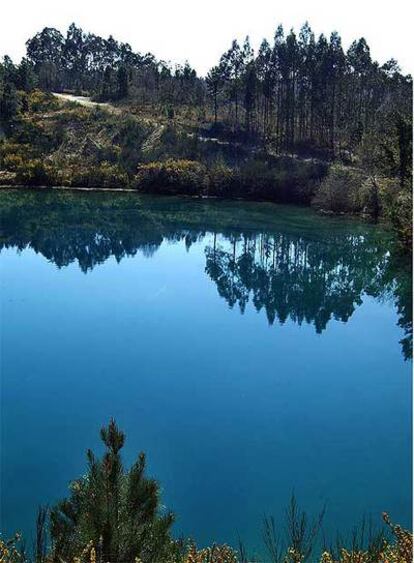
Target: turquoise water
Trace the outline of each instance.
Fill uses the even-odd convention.
[[[390,254],[391,238],[383,229],[349,219],[321,218],[308,209],[252,203],[202,201],[106,194],[0,192],[2,305],[1,424],[1,528],[8,533],[20,528],[30,537],[37,505],[53,502],[66,494],[68,482],[84,472],[86,448],[99,450],[99,428],[113,416],[126,433],[125,462],[132,462],[138,450],[147,451],[150,472],[163,484],[163,503],[177,513],[176,533],[194,536],[201,545],[215,541],[237,544],[239,535],[251,549],[259,549],[263,514],[280,517],[292,492],[311,515],[326,503],[325,534],[348,533],[365,514],[379,524],[383,509],[401,524],[411,526],[411,364],[410,357],[411,335],[410,272]]]

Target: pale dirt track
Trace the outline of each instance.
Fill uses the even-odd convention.
[[[54,96],[63,101],[73,102],[89,108],[100,107],[109,111],[116,113],[120,111],[120,110],[111,104],[107,103],[93,101],[90,97],[80,96],[76,96],[71,94],[57,93],[53,93]]]

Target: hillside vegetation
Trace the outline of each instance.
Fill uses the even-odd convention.
[[[111,37],[107,39],[85,32],[72,23],[65,37],[54,28],[46,28],[27,41],[27,55],[17,66],[6,56],[0,66],[0,180],[1,184],[51,185],[137,189],[143,191],[256,199],[307,204],[313,203],[321,211],[339,213],[360,213],[376,219],[383,217],[393,222],[404,248],[411,247],[412,131],[412,78],[402,74],[394,59],[382,65],[372,60],[367,42],[361,37],[345,52],[338,34],[316,37],[306,23],[297,35],[293,30],[287,34],[278,26],[272,45],[265,39],[255,54],[247,37],[242,46],[235,40],[206,77],[199,77],[189,64],[173,67],[149,54],[142,55]],[[56,91],[88,96],[101,105],[79,106],[52,95]]]

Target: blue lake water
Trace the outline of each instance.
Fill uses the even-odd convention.
[[[1,527],[6,534],[21,529],[30,537],[37,506],[64,497],[70,480],[84,473],[87,447],[100,451],[99,428],[113,416],[126,434],[125,461],[130,464],[141,449],[147,453],[150,473],[162,483],[164,504],[177,513],[176,534],[192,535],[201,545],[218,541],[237,544],[239,535],[251,549],[259,549],[263,514],[281,516],[293,490],[300,504],[312,515],[326,503],[325,533],[347,532],[367,514],[379,525],[384,509],[402,525],[411,526],[411,449],[410,272],[388,252],[392,242],[384,229],[349,219],[321,218],[310,210],[267,204],[218,202],[103,194],[34,193],[0,192],[1,230]]]

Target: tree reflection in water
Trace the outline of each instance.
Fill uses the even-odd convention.
[[[188,250],[198,240],[205,244],[206,272],[230,307],[238,306],[243,314],[250,300],[257,311],[265,311],[269,323],[290,321],[313,324],[318,334],[324,330],[331,319],[346,322],[361,303],[364,294],[380,300],[393,300],[399,316],[399,323],[405,334],[401,342],[404,358],[412,357],[412,317],[411,272],[408,262],[394,257],[392,238],[384,229],[353,220],[321,218],[309,210],[265,204],[250,204],[235,202],[196,201],[182,198],[156,198],[122,194],[82,194],[7,190],[0,192],[1,231],[0,248],[14,247],[20,250],[29,247],[61,268],[77,261],[82,271],[86,273],[113,256],[118,262],[127,256],[133,256],[139,251],[150,258],[165,240],[172,243],[183,241]]]

